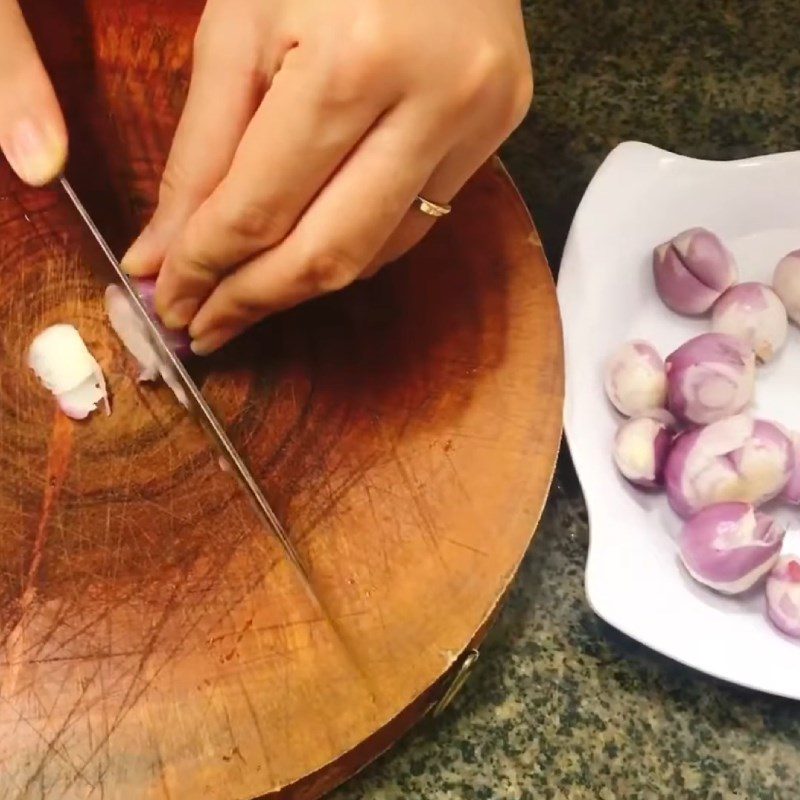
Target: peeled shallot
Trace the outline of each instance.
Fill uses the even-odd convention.
[[[42,383],[55,397],[62,411],[68,416],[75,419],[84,419],[103,402],[106,414],[111,414],[105,380],[101,368],[88,349],[76,328],[68,324],[56,324],[40,332],[33,340],[28,351],[28,364]]]

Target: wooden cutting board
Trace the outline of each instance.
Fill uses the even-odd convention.
[[[165,389],[137,386],[135,369],[104,321],[101,285],[89,269],[99,254],[59,191],[23,188],[3,167],[0,181],[0,798],[185,798],[318,797],[393,743],[444,691],[468,648],[479,642],[533,535],[550,482],[560,438],[563,381],[561,336],[553,283],[534,228],[507,175],[495,161],[480,172],[458,198],[454,211],[412,255],[371,281],[272,320],[198,372],[206,393],[241,446],[310,569],[314,586],[332,621],[311,601],[274,538],[260,527],[234,481],[219,469],[206,440]],[[70,178],[120,252],[153,208],[160,173],[185,92],[192,34],[200,4],[133,0],[78,2],[31,3],[31,22],[69,117],[72,140]],[[24,366],[25,350],[36,331],[59,320],[75,324],[106,371],[114,411],[77,424],[56,414],[52,399]]]

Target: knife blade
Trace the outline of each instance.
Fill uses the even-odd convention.
[[[311,587],[310,578],[297,552],[281,522],[271,506],[254,476],[230,439],[224,427],[205,399],[202,393],[182,362],[165,342],[158,328],[146,310],[130,278],[121,267],[113,252],[65,176],[61,176],[60,184],[106,257],[144,327],[150,343],[158,354],[163,364],[184,390],[191,411],[222,456],[228,462],[263,523],[275,534],[287,555],[301,575],[318,604],[319,600]]]

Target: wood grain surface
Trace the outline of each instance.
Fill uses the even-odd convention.
[[[316,798],[366,763],[425,713],[465,649],[480,638],[530,542],[549,486],[559,442],[563,385],[561,336],[553,283],[535,230],[508,177],[495,161],[476,176],[423,245],[377,278],[269,321],[197,370],[204,390],[257,474],[309,569],[315,590],[334,620],[325,620],[271,534],[262,529],[232,478],[221,471],[206,439],[165,388],[137,385],[135,367],[104,321],[99,253],[60,191],[24,188],[3,164],[0,175],[0,798]],[[187,86],[192,35],[201,4],[134,0],[44,1],[25,8],[65,107],[71,131],[70,178],[116,249],[123,250],[153,208],[161,171]],[[56,413],[53,400],[25,367],[26,346],[42,327],[62,321],[74,323],[105,370],[114,413],[75,424]]]

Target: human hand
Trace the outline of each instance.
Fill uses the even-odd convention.
[[[13,0],[0,0],[0,148],[19,177],[31,185],[45,185],[62,171],[67,157],[67,132],[58,102],[17,3]]]
[[[210,353],[265,316],[369,275],[416,244],[435,221],[413,205],[417,195],[445,205],[522,120],[532,99],[532,78],[519,0],[406,0],[400,6],[379,0],[208,0],[196,37],[191,86],[165,170],[155,215],[123,259],[123,266],[136,277],[158,273],[156,309],[169,327],[189,326],[195,352]]]

